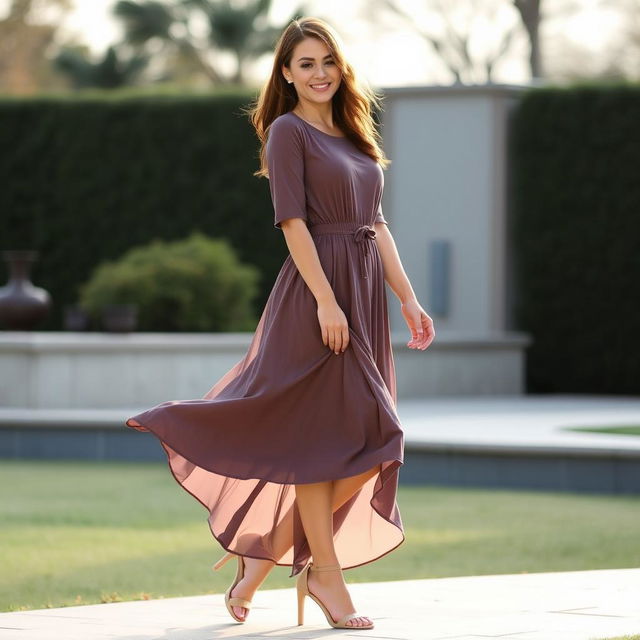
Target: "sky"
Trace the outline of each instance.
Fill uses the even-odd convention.
[[[347,56],[362,76],[375,87],[430,84],[450,84],[451,76],[428,44],[401,21],[384,13],[372,11],[372,0],[307,0],[308,13],[324,18],[332,24],[342,38]],[[544,23],[544,36],[552,39],[558,35],[587,49],[595,55],[610,41],[620,27],[620,16],[601,0],[578,0],[580,9],[568,18],[553,18]],[[86,43],[96,55],[103,53],[107,47],[121,37],[120,25],[110,12],[116,0],[71,0],[74,8],[63,24],[59,34],[59,42],[75,39]],[[517,12],[504,0],[483,0],[485,19],[477,22],[471,44],[472,51],[480,53],[497,45],[496,34],[518,22]],[[528,44],[522,30],[514,42],[512,53],[495,67],[494,82],[526,83],[529,77],[526,61]],[[406,9],[423,28],[436,33],[443,24],[437,15],[426,10],[427,0],[396,0],[399,5]],[[272,24],[283,24],[299,4],[298,0],[274,0],[270,17]],[[266,56],[250,69],[251,79],[258,85],[267,77],[271,67],[270,56]],[[561,8],[569,0],[555,0],[543,4],[543,11],[548,5],[550,12]],[[232,71],[233,58],[222,55],[219,63],[223,71]],[[451,18],[455,23],[464,24],[465,15],[453,12]],[[10,0],[0,0],[0,18],[6,13]],[[471,4],[448,1],[450,6]],[[500,8],[490,16],[489,7]]]

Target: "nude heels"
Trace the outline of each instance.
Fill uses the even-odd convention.
[[[251,607],[251,600],[238,597],[231,597],[230,595],[234,587],[241,581],[244,576],[244,559],[242,555],[237,555],[238,563],[235,578],[231,586],[225,591],[225,605],[232,617],[239,622],[244,623]],[[236,554],[228,552],[217,562],[212,566],[212,570],[218,570],[230,559]],[[247,609],[247,613],[244,619],[237,616],[233,610],[233,606],[243,607]]]
[[[337,621],[334,621],[329,611],[321,601],[308,590],[308,574],[310,570],[317,571],[342,570],[339,565],[333,565],[321,567],[312,566],[314,563],[308,563],[299,575],[296,581],[296,585],[298,604],[298,625],[303,625],[304,609],[304,600],[307,595],[318,604],[324,613],[329,624],[334,628],[359,629],[372,629],[374,626],[372,622],[370,625],[347,625],[347,621],[360,617],[365,617],[355,613],[347,614]]]

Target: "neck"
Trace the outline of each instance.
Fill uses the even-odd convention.
[[[332,103],[330,103],[319,105],[298,102],[294,109],[301,117],[308,121],[312,121],[326,123],[332,126],[333,122]]]

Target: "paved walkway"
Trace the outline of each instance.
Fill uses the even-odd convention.
[[[526,640],[592,640],[640,632],[640,568],[611,570],[463,577],[375,583],[352,583],[350,589],[355,604],[375,621],[373,630],[339,630],[329,627],[319,607],[307,597],[305,608],[305,625],[297,627],[295,589],[257,591],[248,622],[242,624],[234,622],[225,609],[223,594],[69,607],[0,614],[0,640],[209,640],[221,638],[286,638],[298,640],[344,637],[365,637],[389,640],[476,640],[483,638]],[[231,581],[233,571],[227,570]]]
[[[450,449],[483,448],[494,450],[525,448],[538,451],[571,450],[577,452],[609,452],[636,457],[640,451],[640,436],[570,431],[570,427],[606,427],[620,425],[640,425],[640,397],[626,397],[558,394],[554,395],[495,396],[467,396],[443,398],[401,399],[398,403],[398,413],[405,432],[405,441],[408,448],[433,447],[446,444]]]

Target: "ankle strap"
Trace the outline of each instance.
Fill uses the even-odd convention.
[[[310,570],[317,571],[341,570],[341,566],[339,564],[323,566],[323,567],[318,566],[314,566],[312,563],[310,566]]]

